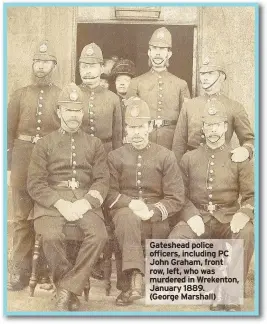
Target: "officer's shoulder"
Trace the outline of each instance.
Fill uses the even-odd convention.
[[[115,101],[119,101],[119,96],[110,90],[106,89],[105,92],[108,97],[112,100]]]
[[[108,153],[108,157],[112,159],[112,158],[115,159],[119,158],[120,161],[123,155],[127,154],[127,144],[124,145],[116,149],[111,151]]]
[[[198,105],[206,102],[205,101],[205,100],[203,96],[196,96],[198,97],[189,98],[185,98],[184,102],[184,106],[189,109],[191,109],[191,107],[195,108],[197,104]]]
[[[151,74],[149,70],[148,72],[146,72],[142,74],[131,79],[131,83],[138,83],[145,80],[149,79],[151,76]]]
[[[168,77],[173,80],[181,86],[187,86],[187,82],[184,80],[173,74],[168,71]]]
[[[223,94],[221,96],[221,101],[227,105],[227,106],[232,108],[233,111],[239,111],[245,109],[241,103],[235,100],[234,100]]]
[[[185,161],[189,161],[188,162],[196,159],[199,160],[199,156],[203,153],[200,152],[202,152],[202,148],[200,146],[199,148],[189,151],[187,151],[182,157],[182,159],[185,163]]]
[[[151,143],[152,148],[154,148],[154,149],[157,153],[159,155],[163,158],[165,159],[166,158],[173,158],[171,157],[175,158],[174,152],[169,149],[161,145],[155,143]]]

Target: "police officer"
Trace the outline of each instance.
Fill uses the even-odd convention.
[[[107,89],[102,87],[101,84],[100,77],[103,71],[103,57],[101,49],[95,43],[91,43],[83,48],[79,61],[79,69],[82,82],[80,87],[84,94],[85,102],[83,123],[82,127],[84,131],[93,137],[95,136],[101,139],[107,151],[118,148],[122,145],[122,119],[119,99],[117,95]]]
[[[244,257],[244,282],[245,282],[254,248],[253,229],[254,194],[253,167],[252,160],[247,160],[241,163],[233,162],[231,158],[231,149],[226,141],[226,137],[228,125],[227,108],[219,101],[213,102],[207,101],[202,118],[203,132],[206,138],[206,144],[199,147],[195,150],[185,153],[180,162],[182,172],[188,200],[181,212],[181,220],[173,229],[168,238],[175,239],[212,238],[221,239],[243,239]],[[226,310],[233,311],[240,310],[240,305],[239,300],[234,291],[228,291],[220,294],[220,299],[218,305],[211,305],[211,310]],[[232,265],[240,272],[237,265],[243,262],[241,254],[235,254]],[[239,196],[241,196],[241,201],[239,204]]]
[[[205,59],[200,69],[200,80],[205,94],[187,101],[184,104],[176,128],[174,136],[172,149],[177,157],[178,162],[180,161],[184,153],[188,150],[192,150],[205,143],[205,136],[202,130],[202,122],[201,117],[208,101],[213,105],[218,101],[225,105],[228,123],[228,128],[226,134],[226,142],[229,143],[235,131],[241,146],[232,151],[232,160],[236,162],[241,162],[252,156],[254,148],[253,144],[254,140],[254,135],[246,112],[243,106],[239,103],[228,98],[228,97],[221,93],[221,89],[226,77],[226,70],[222,63],[220,63],[212,57]],[[213,112],[213,107],[209,109]]]
[[[118,95],[120,99],[122,112],[123,128],[123,141],[125,142],[127,141],[126,137],[125,128],[125,111],[126,107],[125,107],[124,103],[130,82],[133,77],[135,77],[136,73],[135,67],[134,63],[130,60],[126,59],[120,59],[113,67],[112,71],[111,72],[111,78],[114,80],[117,94]]]
[[[149,108],[145,101],[137,97],[132,97],[126,101],[126,113],[125,118],[128,137],[131,143],[109,153],[108,160],[111,178],[110,189],[106,202],[115,226],[115,233],[122,255],[122,269],[124,277],[118,284],[118,288],[123,292],[117,297],[116,304],[121,305],[126,305],[141,297],[142,277],[144,273],[144,257],[141,242],[148,238],[155,238],[162,239],[167,238],[170,231],[168,217],[180,210],[184,202],[184,190],[182,178],[173,152],[155,143],[149,141],[149,134],[152,128]]]
[[[26,183],[28,168],[32,151],[36,142],[41,138],[59,127],[59,121],[56,111],[57,100],[60,89],[52,83],[52,77],[57,63],[57,59],[54,51],[50,43],[46,39],[38,44],[37,48],[34,53],[32,66],[35,82],[34,84],[16,90],[11,97],[8,108],[8,170],[11,170],[11,179],[13,206],[13,262],[12,269],[8,286],[8,290],[19,290],[28,285],[31,266],[31,254],[34,242],[34,233],[31,222],[27,220],[30,213],[33,207],[33,202],[27,191]]]
[[[149,42],[149,47],[148,52],[150,71],[132,80],[127,93],[127,97],[133,96],[137,96],[146,101],[149,106],[151,114],[151,117],[154,121],[154,130],[151,134],[151,141],[171,149],[172,145],[174,131],[182,105],[184,98],[190,98],[189,90],[186,82],[170,73],[166,70],[169,65],[169,60],[172,55],[171,46],[172,48],[172,38],[170,32],[164,27],[155,30]]]
[[[57,289],[57,309],[62,312],[79,308],[79,301],[76,295],[81,295],[93,265],[101,253],[107,240],[107,233],[105,228],[101,206],[106,196],[109,185],[109,173],[106,158],[106,152],[100,140],[80,130],[83,116],[83,100],[81,90],[74,84],[70,84],[63,89],[58,99],[58,115],[61,121],[61,127],[43,138],[38,142],[33,151],[29,168],[28,179],[28,187],[29,193],[35,202],[34,209],[34,226],[36,233],[42,235],[44,253],[52,273],[52,277]],[[84,232],[84,238],[74,266],[67,260],[63,230],[64,225],[70,221],[75,221],[77,225]]]

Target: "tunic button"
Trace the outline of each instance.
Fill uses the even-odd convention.
[[[35,128],[39,131],[41,128],[39,127]]]
[[[94,107],[94,105],[92,103],[88,106],[93,107]]]
[[[162,97],[164,95],[160,94],[159,93],[159,97]]]
[[[91,130],[94,130],[94,127],[91,127]]]
[[[159,108],[158,107],[158,111],[161,111],[163,109]]]
[[[91,100],[93,100],[95,98],[91,96],[90,99]]]
[[[142,182],[139,180],[137,180],[137,184],[140,184]]]
[[[209,198],[212,198],[212,194],[209,194]]]
[[[140,176],[141,174],[141,172],[136,173]]]
[[[42,123],[41,122],[40,118],[39,120],[37,120],[38,123]]]
[[[206,135],[201,135],[201,138],[204,138],[205,136]]]
[[[143,157],[140,155],[138,155],[138,158],[141,159]]]
[[[43,105],[41,104],[39,104],[40,109]]]
[[[209,178],[209,181],[212,182],[213,180],[213,178]]]
[[[209,205],[212,205],[212,202],[210,200]]]
[[[90,119],[91,124],[94,120],[92,119]]]
[[[73,157],[77,156],[76,155],[76,153],[72,153]]]
[[[209,186],[208,189],[211,190],[212,190],[212,186]]]
[[[38,115],[42,115],[42,112],[38,112]]]
[[[203,146],[204,144],[205,143],[200,143],[200,146]]]
[[[161,118],[161,116],[156,117],[159,118]]]
[[[40,90],[40,93],[44,93],[44,91],[42,90]]]
[[[94,92],[92,92],[91,94],[93,97],[94,93]]]
[[[73,170],[73,174],[76,174],[78,172],[75,170]]]
[[[212,162],[209,164],[213,166],[214,164],[214,162]]]
[[[211,154],[211,158],[214,158],[216,156],[212,155]]]
[[[74,142],[75,141],[72,137],[71,141]]]
[[[157,77],[160,79],[163,77],[160,75]]]
[[[141,189],[139,192],[140,195],[143,193]]]
[[[212,173],[215,171],[211,170],[208,172]]]
[[[73,165],[76,165],[77,164],[76,161],[73,161]]]
[[[73,145],[72,148],[73,149],[77,148]]]
[[[161,88],[160,86],[159,90],[163,90],[162,86]]]
[[[93,112],[91,110],[89,114],[92,115],[93,115]]]
[[[157,103],[160,105],[163,103],[160,101]]]
[[[89,134],[93,137],[94,137],[94,134]]]
[[[140,167],[141,167],[141,163],[138,163],[137,166]]]
[[[44,99],[42,98],[44,97],[39,97],[40,100]]]

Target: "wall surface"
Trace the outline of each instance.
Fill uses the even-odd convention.
[[[160,20],[170,24],[198,24],[197,67],[206,55],[214,55],[223,61],[228,69],[224,92],[230,97],[240,102],[245,106],[252,121],[254,120],[254,21],[254,8],[246,7],[205,7],[201,8],[189,7],[166,7],[161,10]],[[52,42],[58,57],[58,67],[55,73],[55,83],[61,86],[73,80],[73,73],[76,60],[76,21],[92,22],[109,21],[116,23],[114,7],[100,7],[83,7],[74,8],[70,7],[18,7],[8,9],[8,90],[9,94],[19,87],[29,84],[31,80],[31,68],[33,51],[38,41],[47,38]]]

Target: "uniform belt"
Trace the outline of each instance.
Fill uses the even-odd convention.
[[[177,120],[167,120],[159,119],[155,119],[151,122],[153,122],[153,126],[154,128],[158,128],[166,126],[176,125],[177,124]]]
[[[35,143],[40,139],[43,137],[37,136],[24,135],[20,134],[21,135],[18,135],[17,139],[30,142],[34,144]]]
[[[239,204],[234,202],[227,204],[211,204],[213,205],[207,204],[198,204],[193,202],[194,205],[197,209],[206,211],[210,212],[211,208],[210,206],[214,206],[212,208],[213,211],[216,211],[223,208],[228,208],[233,207],[238,205]]]
[[[73,180],[68,180],[66,181],[50,181],[49,184],[52,185],[59,187],[68,188],[77,189],[79,188],[86,189],[88,188],[89,190],[89,186],[81,183],[79,181]]]

